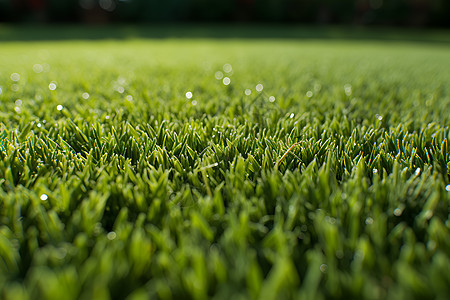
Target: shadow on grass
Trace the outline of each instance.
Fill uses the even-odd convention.
[[[78,25],[22,25],[0,24],[0,41],[36,41],[73,40],[136,39],[196,38],[231,39],[314,39],[347,40],[365,40],[406,41],[450,44],[450,30],[390,28],[377,27],[373,28],[359,27],[339,27],[284,25],[260,24],[245,25],[197,24],[140,25],[100,25],[96,26]]]

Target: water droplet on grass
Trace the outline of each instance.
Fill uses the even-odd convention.
[[[310,98],[313,96],[313,92],[311,91],[307,91],[306,94],[307,97]]]
[[[256,90],[257,92],[261,92],[263,89],[263,85],[261,84],[257,84],[256,86]]]
[[[317,83],[315,84],[314,85],[314,90],[315,92],[319,92],[320,91],[322,86],[320,86],[322,85]]]
[[[57,110],[60,111],[63,109],[63,105],[57,105]]]
[[[193,106],[197,105],[197,101],[195,100],[193,100],[192,103],[192,105],[195,105]]]
[[[133,97],[131,95],[127,95],[126,98],[126,100],[130,102],[133,101]]]
[[[374,221],[373,218],[369,217],[367,217],[365,221],[366,226],[367,225],[369,225],[373,224]]]
[[[350,84],[346,84],[345,86],[344,84],[344,91],[347,96],[350,96],[352,93],[352,86]]]
[[[269,102],[275,102],[275,100],[276,100],[274,96],[270,96],[269,98]]]
[[[49,89],[53,91],[54,90],[58,87],[57,86],[56,82],[51,82],[48,87],[49,87]]]
[[[294,118],[295,114],[293,113],[291,113],[290,116],[291,119]]]
[[[352,94],[352,88],[347,88],[345,89],[345,93],[347,96],[351,96]]]
[[[40,64],[34,64],[33,66],[33,70],[35,73],[39,73],[43,72],[44,69],[42,65]]]
[[[13,109],[17,112],[15,113],[21,113],[21,111],[20,107],[17,106]]]
[[[402,212],[403,211],[399,208],[395,208],[393,212],[395,216],[401,216]]]
[[[125,85],[126,83],[126,78],[124,77],[120,77],[122,76],[118,77],[117,82],[119,85]]]
[[[15,92],[17,92],[19,89],[19,85],[15,84],[12,84],[11,86],[11,90]]]
[[[46,63],[42,65],[43,67],[44,72],[49,72],[51,68],[49,64]]]
[[[42,125],[41,123],[38,123],[37,126],[38,127],[40,128]]]
[[[113,231],[112,231],[107,234],[107,238],[110,240],[114,240],[116,237],[117,236],[115,232]]]
[[[116,88],[116,91],[120,93],[120,94],[124,93],[125,90],[124,87],[120,86]]]
[[[244,91],[245,95],[249,96],[251,94],[251,90],[249,89],[247,89]]]
[[[448,185],[447,185],[445,189],[447,189],[445,190],[450,192],[450,184]]]
[[[84,99],[88,99],[90,97],[89,93],[86,92],[82,94],[82,98]]]
[[[0,94],[1,94],[3,90],[2,91],[2,87],[0,87]]]
[[[20,79],[20,74],[16,73],[12,73],[10,76],[10,79],[15,82],[19,81]]]
[[[218,80],[221,80],[223,77],[223,73],[221,71],[217,71],[215,74],[215,78]]]
[[[46,194],[41,194],[40,199],[40,200],[45,201],[48,199],[48,195]]]
[[[224,79],[223,77],[223,83],[224,85],[228,85],[232,82],[231,81],[229,77],[225,77]]]
[[[186,98],[188,99],[191,99],[193,95],[192,92],[188,91],[186,94]]]
[[[228,73],[232,72],[232,67],[231,65],[227,63],[227,65],[226,63],[223,67],[224,72]]]
[[[328,268],[329,267],[325,264],[321,264],[319,268],[322,273],[326,273]]]
[[[22,104],[22,100],[21,99],[17,99],[15,102],[16,107],[17,106],[21,106]]]

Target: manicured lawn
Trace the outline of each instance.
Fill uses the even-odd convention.
[[[222,29],[220,39],[193,33],[192,37],[168,38],[158,36],[125,38],[114,29],[101,29],[105,34],[87,42],[79,30],[66,40],[52,40],[62,30],[48,28],[34,42],[25,29],[0,28],[0,91],[0,297],[8,299],[149,299],[210,299],[285,299],[296,298],[417,299],[450,297],[450,150],[450,45],[447,32],[409,33],[403,41],[376,38],[378,34],[345,35],[345,31],[331,38],[322,34],[288,34],[281,28],[272,32],[248,39],[256,29],[233,35]]]

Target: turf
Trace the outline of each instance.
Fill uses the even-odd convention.
[[[450,43],[340,39],[259,38],[250,40],[227,38],[216,39],[192,38],[2,42],[0,49],[0,297],[8,299],[140,299],[156,298],[229,299],[351,298],[372,299],[447,299],[450,295],[450,188],[449,179]]]

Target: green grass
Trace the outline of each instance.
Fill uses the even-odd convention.
[[[366,299],[447,299],[450,295],[450,184],[449,180],[450,98],[450,43],[337,39],[168,39],[2,42],[0,49],[0,298],[11,299],[146,299],[150,298],[285,299],[361,298]],[[227,85],[215,78],[217,71],[232,81]]]

